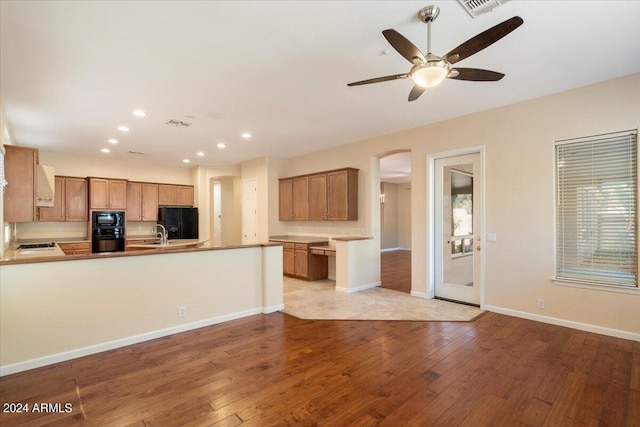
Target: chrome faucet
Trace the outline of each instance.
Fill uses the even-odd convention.
[[[168,243],[168,236],[166,228],[161,224],[156,224],[156,230],[158,226],[159,227],[163,230],[159,232],[158,231],[157,236],[160,237],[160,241],[161,245],[167,245]]]

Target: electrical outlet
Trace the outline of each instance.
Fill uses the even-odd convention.
[[[544,309],[545,307],[545,303],[544,299],[538,299],[538,304],[537,304],[539,309]]]
[[[487,236],[487,240],[490,241],[494,242],[497,241],[497,237],[496,233],[488,233]]]
[[[361,229],[361,234],[366,236],[367,234],[368,236],[368,229],[364,228]]]
[[[178,316],[181,317],[185,317],[186,315],[186,307],[184,306],[180,306],[178,312]]]

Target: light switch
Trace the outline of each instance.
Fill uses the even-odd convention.
[[[487,236],[488,241],[492,241],[493,242],[497,241],[497,237],[496,233],[488,233]]]

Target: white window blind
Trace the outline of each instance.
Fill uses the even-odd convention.
[[[627,131],[618,133],[556,142],[556,279],[615,286],[637,287],[637,226],[636,222],[637,180],[637,131]]]

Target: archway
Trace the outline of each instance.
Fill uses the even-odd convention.
[[[411,293],[411,150],[396,150],[379,155],[380,161],[380,239],[381,261],[381,287],[407,293]]]

